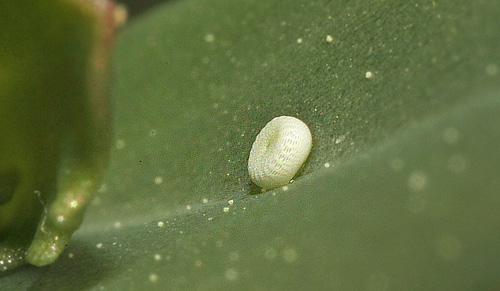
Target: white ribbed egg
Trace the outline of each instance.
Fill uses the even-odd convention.
[[[257,136],[250,152],[248,163],[248,168],[251,179],[255,184],[267,190],[282,186],[290,182],[307,158],[311,150],[312,144],[312,138],[311,133],[306,124],[297,118],[286,116],[281,116],[273,119],[268,123],[264,127]]]

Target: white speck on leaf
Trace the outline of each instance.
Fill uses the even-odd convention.
[[[426,174],[422,172],[416,172],[412,173],[409,178],[408,183],[409,188],[414,191],[419,191],[423,190],[426,186],[428,182],[428,178]]]
[[[229,281],[234,281],[238,279],[238,273],[235,269],[231,268],[230,268],[226,270],[225,274],[225,278]]]
[[[297,253],[294,249],[290,248],[283,250],[283,259],[288,263],[293,263],[297,258]]]
[[[209,34],[205,35],[205,40],[207,43],[211,43],[214,42],[215,38],[213,34]]]
[[[153,283],[155,283],[158,279],[158,278],[157,274],[153,273],[152,272],[149,276],[149,281]]]
[[[486,71],[489,76],[496,76],[498,72],[498,68],[496,64],[490,64],[486,66]]]
[[[121,140],[117,140],[116,143],[116,149],[121,150],[125,148],[125,141],[120,139]]]

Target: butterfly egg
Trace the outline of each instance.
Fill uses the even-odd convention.
[[[310,131],[306,124],[297,118],[286,116],[281,116],[273,119],[261,130],[252,146],[248,161],[248,169],[252,181],[264,190],[270,190],[284,185],[290,182],[307,158],[311,150],[312,144],[312,136]]]

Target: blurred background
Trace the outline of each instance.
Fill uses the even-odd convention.
[[[116,1],[116,2],[124,4],[128,9],[129,14],[129,18],[133,18],[138,15],[152,8],[153,7],[165,2],[172,1],[170,2],[177,1],[179,0],[118,0],[120,1]]]

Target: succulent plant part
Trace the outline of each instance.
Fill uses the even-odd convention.
[[[289,183],[306,160],[311,150],[312,144],[312,138],[311,133],[306,124],[297,118],[286,116],[281,116],[273,119],[260,131],[252,147],[248,161],[248,168],[250,176],[253,182],[264,190],[270,190]]]
[[[116,28],[115,13],[116,6],[112,1],[64,0],[22,0],[3,4],[0,14],[0,20],[15,23],[0,33],[0,62],[2,70],[0,79],[0,271],[8,270],[27,262],[39,266],[47,265],[55,261],[81,223],[86,209],[93,196],[107,163],[110,137],[109,70],[108,60]]]

